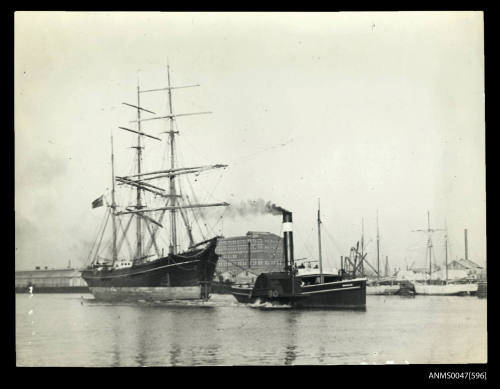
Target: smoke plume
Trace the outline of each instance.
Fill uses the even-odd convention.
[[[258,215],[280,215],[284,212],[290,212],[285,209],[281,207],[276,205],[270,201],[266,201],[262,199],[256,200],[250,200],[242,201],[238,204],[231,204],[227,209],[225,215],[231,217],[242,217]]]

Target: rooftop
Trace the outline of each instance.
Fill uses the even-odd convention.
[[[473,268],[477,268],[482,269],[482,266],[481,266],[474,262],[470,260],[466,259],[462,259],[458,260],[455,260],[451,263],[456,262],[465,267],[470,269]]]
[[[273,233],[267,232],[252,231],[248,231],[245,236],[240,236],[226,237],[220,240],[226,241],[233,240],[245,240],[249,238],[270,237],[274,238],[281,239],[281,236],[278,235]]]
[[[81,271],[77,269],[73,268],[64,268],[62,269],[44,269],[22,270],[16,271],[15,274],[16,277],[24,277],[41,278],[64,277],[81,277]]]

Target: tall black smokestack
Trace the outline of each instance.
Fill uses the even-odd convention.
[[[252,267],[251,266],[251,241],[249,237],[247,244],[247,254],[248,268]]]
[[[464,229],[464,233],[465,249],[465,259],[468,260],[468,244],[467,229]]]
[[[293,232],[292,213],[286,210],[282,210],[283,220],[283,235],[284,233],[283,239],[284,251],[283,249],[284,254],[285,268],[286,271],[293,268],[294,261],[293,246]]]

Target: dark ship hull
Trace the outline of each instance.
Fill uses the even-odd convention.
[[[258,299],[252,298],[252,294],[253,288],[251,287],[245,287],[231,286],[230,291],[233,296],[238,302],[243,303],[252,303],[256,301]]]
[[[215,281],[213,281],[211,285],[211,292],[214,294],[231,294],[232,287],[232,283],[227,283]]]
[[[275,273],[263,273],[257,279],[253,288],[244,288],[232,287],[231,291],[233,295],[239,302],[246,303],[265,302],[291,305],[292,308],[321,308],[344,309],[358,309],[362,310],[366,309],[366,279],[362,278],[342,280],[306,285],[303,280],[311,277],[294,276],[286,272],[279,272]]]
[[[215,253],[216,239],[212,239],[204,249],[193,249],[180,254],[172,254],[156,260],[135,265],[129,268],[116,269],[96,268],[89,268],[82,272],[82,277],[87,283],[91,292],[96,299],[107,301],[135,301],[139,300],[156,301],[201,299],[209,297],[211,284],[219,256]]]

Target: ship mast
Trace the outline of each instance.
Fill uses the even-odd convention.
[[[427,214],[428,218],[428,229],[429,233],[428,240],[429,262],[429,283],[431,282],[432,276],[432,241],[430,231],[431,231],[430,226],[430,213],[428,210]]]
[[[111,194],[112,200],[111,208],[112,214],[112,231],[113,235],[112,242],[112,264],[113,266],[117,259],[117,247],[116,242],[117,238],[116,219],[116,213],[115,190],[115,186],[114,163],[113,139],[113,138],[111,133],[111,159],[112,181],[112,190]]]
[[[322,263],[322,257],[321,236],[321,229],[320,208],[320,201],[318,198],[318,211],[317,215],[318,231],[318,240],[319,260],[320,281],[320,284],[324,282],[323,270]]]
[[[137,149],[137,174],[115,178],[119,183],[129,185],[135,188],[137,192],[135,210],[128,209],[124,211],[116,212],[116,216],[127,214],[136,214],[137,245],[135,259],[141,259],[148,252],[153,244],[159,257],[159,251],[155,241],[155,237],[158,227],[162,227],[161,223],[165,212],[170,210],[170,236],[169,253],[174,254],[178,252],[176,214],[179,210],[186,227],[190,241],[190,248],[194,244],[190,226],[183,210],[202,207],[223,206],[228,206],[228,203],[198,204],[183,205],[179,200],[183,194],[177,194],[176,187],[176,176],[201,172],[207,170],[228,167],[221,164],[184,168],[175,168],[175,134],[177,134],[175,123],[175,117],[208,114],[212,112],[196,112],[173,114],[172,90],[200,86],[198,85],[171,86],[169,65],[167,65],[167,73],[168,87],[142,90],[137,87],[137,105],[122,103],[126,105],[137,109],[137,120],[131,122],[137,122],[137,131],[123,127],[119,129],[138,134],[137,146],[132,147]],[[165,132],[169,134],[170,150],[170,169],[151,172],[143,172],[141,168],[142,154],[141,135],[161,142],[161,139],[141,131],[141,122],[160,119],[169,119],[169,131]],[[144,93],[166,91],[168,92],[168,115],[158,116],[141,119],[141,110],[155,115],[157,114],[140,106],[140,94]],[[164,207],[149,209],[143,204],[142,191],[146,191],[167,199]],[[148,183],[148,181],[165,177],[169,177],[169,188],[168,193],[162,188]],[[143,247],[142,218],[151,236],[151,242]],[[162,211],[158,221],[148,217],[144,212]],[[149,222],[159,226],[151,229]]]
[[[433,248],[432,239],[432,233],[436,231],[444,231],[441,229],[431,229],[430,224],[430,212],[428,211],[427,210],[428,228],[424,230],[414,230],[414,232],[424,232],[428,234],[427,246],[427,250],[429,254],[429,283],[430,283],[432,272],[432,246]]]
[[[135,258],[138,259],[142,258],[142,226],[141,222],[142,218],[140,213],[138,213],[136,219],[136,239],[137,243],[136,248],[136,254]],[[142,155],[141,136],[142,135],[138,134],[137,139],[137,180],[139,181],[141,177],[141,163]],[[141,106],[140,101],[140,95],[139,84],[137,87],[137,120],[138,132],[141,133],[141,110],[139,107]],[[137,211],[142,208],[141,187],[137,186],[136,207]]]
[[[174,123],[175,118],[173,117],[172,100],[172,92],[170,78],[170,74],[169,65],[167,65],[168,98],[168,107],[170,116],[169,118],[170,132],[169,130],[170,150],[170,166],[172,170],[175,168],[175,158],[174,154],[175,150],[174,144],[175,140]],[[169,248],[169,253],[175,254],[177,251],[177,243],[176,220],[176,209],[172,208],[170,211],[170,218],[171,240]],[[176,203],[176,199],[175,174],[170,177],[169,193],[171,197],[170,200],[173,207],[175,207]]]
[[[448,279],[448,239],[447,224],[445,220],[445,279],[446,283]]]
[[[360,265],[361,275],[364,276],[364,218],[362,218],[362,225],[361,246],[361,258]]]
[[[378,208],[377,210],[376,216],[377,230],[377,279],[380,279],[380,242],[379,229],[379,225],[378,220],[379,222],[378,215]]]

